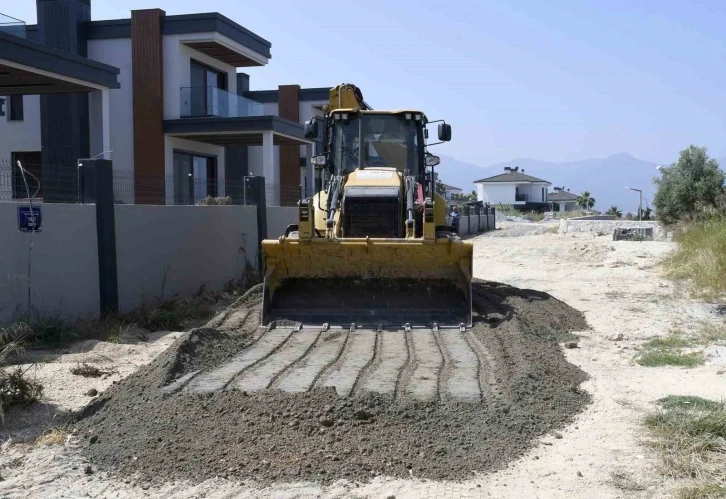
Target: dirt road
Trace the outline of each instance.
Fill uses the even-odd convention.
[[[591,377],[582,386],[592,397],[592,402],[565,427],[542,435],[538,442],[504,469],[456,482],[420,479],[412,472],[410,478],[395,478],[399,473],[371,473],[372,479],[327,481],[326,486],[287,478],[278,483],[241,483],[236,479],[210,478],[190,484],[182,479],[169,480],[163,485],[150,485],[131,476],[125,479],[111,477],[94,466],[92,475],[82,475],[89,458],[78,451],[77,445],[37,447],[6,445],[0,458],[0,473],[6,481],[0,483],[0,495],[12,497],[56,496],[145,497],[527,497],[662,497],[671,485],[653,472],[653,456],[638,443],[639,420],[655,399],[670,394],[692,394],[716,399],[725,396],[726,381],[713,366],[687,370],[672,368],[642,368],[633,362],[634,348],[646,338],[666,334],[671,327],[685,327],[699,320],[713,320],[713,309],[686,299],[672,283],[658,277],[655,262],[672,247],[672,243],[612,242],[606,237],[556,235],[540,224],[504,224],[504,230],[475,238],[475,277],[546,293],[584,313],[589,329],[580,332],[579,348],[564,350],[567,359]],[[232,378],[251,391],[274,385],[290,392],[302,391],[322,379],[347,380],[345,364],[303,361],[311,346],[322,349],[320,358],[332,359],[345,349],[338,337],[323,342],[319,334],[289,343],[284,357],[268,356],[269,362],[256,363],[256,369]],[[360,350],[377,360],[372,363],[364,357],[367,374],[355,389],[382,393],[389,389],[401,357],[394,352],[410,351],[391,337],[389,349],[377,338],[362,338]],[[222,345],[215,352],[201,352],[196,358],[210,358],[210,362],[190,363],[185,373],[191,386],[196,371],[209,372],[206,366],[232,364],[239,349]],[[457,382],[455,369],[446,366],[445,354],[431,368],[436,372],[446,371],[445,392],[455,397],[459,388],[466,394],[467,362],[460,367],[464,382]],[[450,338],[443,351],[460,348],[464,358],[478,365],[486,365],[487,353]],[[55,364],[42,364],[39,370],[54,397],[63,398],[49,374]],[[614,477],[625,474],[639,484],[638,490],[622,490]],[[88,389],[84,385],[65,383],[65,390],[75,393]],[[391,422],[384,412],[379,418],[382,427]],[[147,458],[129,454],[128,460]],[[451,466],[467,466],[452,459]],[[623,334],[623,341],[609,340]],[[387,436],[395,441],[401,433]],[[159,384],[167,386],[171,379]]]

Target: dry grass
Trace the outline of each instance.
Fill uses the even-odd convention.
[[[726,324],[719,324],[703,321],[691,334],[678,329],[671,330],[667,336],[652,338],[641,346],[636,361],[640,365],[648,367],[670,366],[695,367],[704,364],[705,360],[703,352],[695,351],[684,353],[683,349],[722,343],[726,342]]]
[[[114,374],[115,370],[103,370],[97,367],[90,365],[86,363],[82,363],[75,366],[70,369],[71,374],[89,378],[107,377]]]
[[[62,445],[66,443],[70,435],[69,431],[59,428],[53,428],[46,431],[38,437],[35,441],[36,445]]]
[[[632,474],[624,470],[619,470],[611,473],[611,478],[609,482],[611,485],[621,490],[634,492],[647,490],[647,486],[643,483],[632,476]]]
[[[699,498],[722,497],[726,487],[726,404],[693,396],[669,396],[658,401],[659,409],[647,415],[644,422],[649,429],[653,438],[648,444],[658,452],[660,459],[660,473],[678,480],[687,480],[689,485],[679,490],[679,496],[686,498]]]
[[[721,217],[694,223],[684,227],[678,238],[679,246],[677,250],[665,258],[662,263],[667,275],[673,278],[690,280],[693,294],[697,297],[712,300],[718,299],[726,295],[726,218]]]
[[[23,356],[25,343],[31,332],[24,324],[14,324],[6,328],[0,328],[0,420],[4,421],[5,413],[11,406],[31,403],[39,399],[42,393],[43,387],[35,379],[31,379],[27,372],[34,366],[29,366],[24,369],[20,366],[11,366],[10,363]]]

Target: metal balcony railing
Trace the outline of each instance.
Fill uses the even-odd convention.
[[[180,118],[201,117],[237,117],[260,116],[264,114],[263,104],[215,87],[181,87],[181,105]]]
[[[529,195],[524,193],[519,193],[515,194],[515,201],[518,202],[528,202],[529,200]]]
[[[25,22],[7,15],[0,13],[0,31],[16,36],[23,38],[26,38],[26,26]]]

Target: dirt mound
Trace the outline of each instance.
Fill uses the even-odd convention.
[[[474,284],[475,325],[471,333],[472,347],[485,354],[479,370],[484,402],[461,403],[442,398],[426,403],[397,404],[387,397],[368,392],[344,399],[332,389],[315,389],[304,394],[267,390],[248,394],[235,389],[196,395],[182,391],[165,395],[161,389],[170,382],[202,369],[209,369],[226,360],[252,341],[259,322],[260,291],[257,287],[205,327],[190,333],[154,362],[107,391],[82,413],[77,426],[82,451],[95,465],[120,474],[138,474],[142,481],[161,482],[171,479],[201,480],[219,475],[241,480],[330,481],[342,478],[361,480],[380,475],[456,480],[468,478],[473,472],[499,469],[530,447],[537,437],[567,424],[589,401],[589,395],[578,388],[587,375],[566,361],[557,342],[571,338],[573,331],[588,329],[582,314],[546,294],[478,280]]]

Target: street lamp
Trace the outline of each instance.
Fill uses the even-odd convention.
[[[639,202],[639,214],[638,212],[639,217],[639,221],[642,221],[642,190],[633,188],[626,186],[625,188],[628,190],[639,192],[640,201]]]

